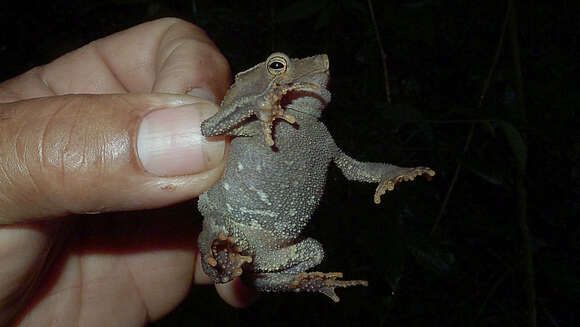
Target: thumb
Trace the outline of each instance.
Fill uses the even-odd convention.
[[[213,103],[193,97],[163,94],[120,94],[116,95],[75,95],[52,97],[0,104],[0,224],[24,222],[40,218],[60,216],[70,213],[87,213],[154,208],[189,199],[201,193],[218,180],[223,168],[222,161],[225,145],[223,139],[208,140],[201,135],[200,123],[218,110]]]

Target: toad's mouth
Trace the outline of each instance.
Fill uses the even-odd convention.
[[[280,101],[280,105],[282,109],[289,111],[293,111],[301,113],[315,117],[319,117],[322,110],[325,108],[329,101],[329,96],[317,92],[305,91],[293,91],[285,95]]]
[[[302,113],[316,117],[319,117],[322,111],[331,100],[331,94],[327,88],[329,83],[329,77],[328,70],[301,77],[296,79],[296,84],[312,85],[312,87],[299,88],[291,91],[283,96],[279,104],[285,110],[290,110]]]

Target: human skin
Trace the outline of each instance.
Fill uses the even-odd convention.
[[[223,170],[225,139],[205,139],[199,130],[199,124],[218,110],[214,103],[222,98],[229,84],[230,72],[227,62],[201,29],[181,20],[166,18],[143,24],[99,40],[0,84],[0,326],[11,324],[19,326],[141,326],[170,312],[187,294],[192,284],[211,284],[200,268],[196,242],[199,227],[191,215],[168,215],[162,210],[132,214],[109,214],[113,212],[159,208],[190,199],[205,191],[218,180]],[[237,307],[246,306],[252,294],[237,281],[216,287],[225,302]]]

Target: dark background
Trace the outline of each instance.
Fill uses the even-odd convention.
[[[319,294],[281,294],[261,296],[251,307],[239,311],[224,304],[211,287],[195,287],[180,307],[153,326],[315,326],[319,325],[394,326],[532,326],[578,326],[580,299],[579,164],[580,148],[577,109],[580,102],[580,13],[578,1],[520,1],[509,11],[511,0],[495,1],[432,0],[374,1],[375,21],[371,17],[367,0],[260,1],[202,1],[96,0],[74,1],[54,0],[50,1],[25,1],[0,7],[0,80],[5,80],[94,40],[151,19],[169,16],[181,17],[204,28],[229,60],[234,73],[264,60],[272,51],[283,51],[296,58],[324,52],[330,56],[333,100],[322,116],[342,150],[363,161],[384,161],[407,166],[428,165],[438,172],[433,180],[402,184],[379,205],[372,204],[373,185],[345,181],[336,167],[330,168],[327,191],[307,233],[324,243],[327,255],[320,271],[343,271],[347,279],[369,279],[370,287],[339,290],[341,302],[336,304]],[[383,64],[378,39],[386,54],[392,103],[387,102]],[[192,214],[193,202],[166,209],[173,214]]]

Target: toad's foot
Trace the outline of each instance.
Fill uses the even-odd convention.
[[[282,106],[281,101],[282,99],[288,92],[298,90],[308,92],[317,92],[321,87],[312,83],[294,83],[292,84],[284,85],[276,84],[266,93],[258,103],[259,110],[256,114],[262,125],[262,131],[264,135],[265,141],[268,146],[273,146],[274,142],[272,136],[273,121],[277,118],[281,118],[291,124],[294,124],[296,120],[294,116],[287,113]]]
[[[252,263],[252,256],[245,256],[240,254],[238,246],[235,245],[235,240],[232,236],[228,237],[224,232],[220,232],[217,239],[214,239],[211,245],[211,250],[206,260],[208,265],[216,269],[219,277],[218,282],[224,283],[242,275],[243,271],[242,266],[245,263]]]
[[[307,292],[319,292],[329,297],[335,302],[341,301],[334,291],[335,287],[342,287],[342,288],[354,286],[368,286],[368,282],[363,280],[351,280],[347,281],[339,280],[335,280],[338,278],[342,278],[343,274],[339,272],[321,273],[323,272],[302,272],[295,276],[295,279],[290,284],[290,289],[296,292],[306,291]]]
[[[403,181],[412,181],[416,177],[422,175],[426,177],[429,181],[436,173],[431,169],[427,167],[417,167],[415,168],[401,168],[396,170],[391,176],[387,176],[377,187],[374,197],[374,202],[378,205],[381,201],[381,196],[385,194],[388,191],[392,191],[397,184]]]

